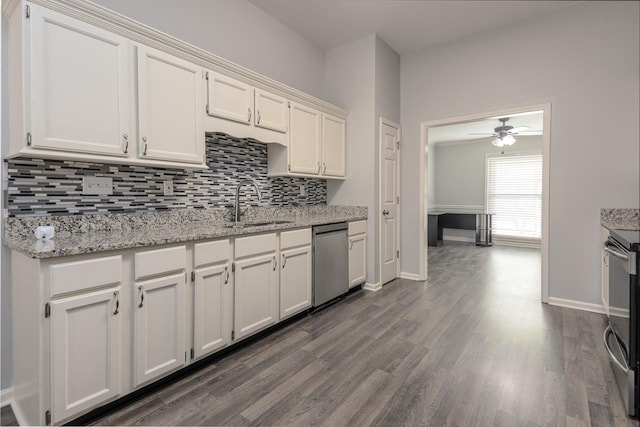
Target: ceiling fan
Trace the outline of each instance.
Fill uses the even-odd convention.
[[[507,117],[498,119],[501,123],[501,125],[495,128],[493,134],[489,133],[472,133],[469,135],[488,135],[492,137],[492,144],[498,147],[509,146],[516,142],[516,140],[513,135],[517,135],[522,132],[526,132],[531,128],[528,126],[522,126],[514,127],[505,123],[510,119]]]

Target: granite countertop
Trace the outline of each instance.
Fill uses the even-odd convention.
[[[619,230],[640,230],[640,209],[618,208],[601,208],[601,225],[610,230],[618,229]]]
[[[10,248],[33,258],[48,258],[108,251],[217,238],[230,237],[308,227],[315,225],[337,222],[362,220],[367,218],[367,207],[316,205],[304,207],[249,208],[243,216],[241,223],[245,226],[240,229],[233,228],[229,209],[220,209],[176,210],[156,212],[47,217],[8,218],[5,222],[4,244]],[[55,229],[55,237],[50,240],[37,240],[34,235],[35,228],[41,225],[52,225]],[[270,224],[259,226],[250,226],[252,224],[266,222]],[[272,221],[288,221],[283,223],[272,223]]]

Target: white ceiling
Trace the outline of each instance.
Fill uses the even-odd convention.
[[[543,14],[552,13],[558,9],[577,2],[573,1],[473,1],[441,0],[248,0],[319,47],[326,50],[370,34],[376,33],[401,55],[428,47],[519,22]]]
[[[468,142],[477,140],[478,142],[487,141],[493,133],[495,128],[502,125],[497,116],[483,120],[435,127],[429,129],[429,143],[434,145],[451,143]],[[543,125],[543,114],[541,110],[536,112],[500,117],[509,117],[506,125],[515,127],[526,126],[530,129],[520,132],[514,137],[530,135],[542,135]],[[471,135],[477,133],[486,133],[486,138],[482,135]]]

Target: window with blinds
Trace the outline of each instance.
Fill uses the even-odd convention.
[[[541,235],[542,200],[542,172],[543,158],[541,154],[525,154],[493,156],[487,158],[487,211],[493,213],[493,234],[497,236],[540,239]]]

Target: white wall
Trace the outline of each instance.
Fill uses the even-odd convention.
[[[378,176],[377,172],[379,116],[398,122],[400,117],[400,59],[398,54],[376,35],[372,34],[330,50],[326,54],[325,77],[325,93],[327,101],[345,107],[349,112],[347,127],[347,179],[343,181],[328,181],[327,190],[328,203],[339,205],[359,205],[368,207],[367,283],[377,284],[379,280],[378,250],[379,246],[378,227]]]
[[[636,208],[640,205],[639,82],[639,24],[640,4],[636,2],[585,2],[576,4],[550,15],[482,35],[408,55],[402,57],[402,122],[404,135],[402,209],[402,252],[409,255],[402,259],[402,271],[417,273],[419,264],[417,255],[418,241],[415,231],[418,226],[418,155],[421,122],[551,102],[549,283],[551,296],[598,304],[600,280],[599,212],[601,207],[623,207]]]
[[[502,152],[506,154],[527,151],[535,151],[542,152],[543,143],[542,136],[519,136],[513,146],[500,148],[491,144],[490,140],[480,142],[456,144],[450,145],[446,144],[430,147],[433,159],[434,173],[433,177],[435,189],[434,205],[476,206],[484,207],[486,192],[485,186],[486,176],[486,155],[491,154],[498,154]]]
[[[324,52],[304,38],[277,20],[245,0],[92,0],[99,4],[228,60],[302,91],[323,98],[323,84]]]

